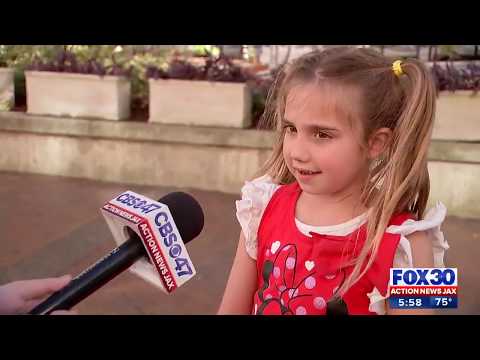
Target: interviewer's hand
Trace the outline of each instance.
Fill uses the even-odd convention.
[[[60,277],[54,278],[37,279],[29,280],[16,281],[0,286],[0,314],[25,314],[27,313],[53,293],[59,290],[68,284],[72,279],[70,275],[65,275]],[[74,315],[78,313],[73,310],[59,310],[52,312],[52,315]]]

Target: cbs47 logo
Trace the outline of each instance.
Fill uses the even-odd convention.
[[[390,268],[390,285],[393,286],[457,286],[457,268]]]

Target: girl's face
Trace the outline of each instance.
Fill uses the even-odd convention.
[[[292,88],[287,97],[283,125],[285,129],[283,148],[283,155],[288,168],[298,182],[303,191],[312,194],[332,196],[348,193],[352,189],[360,189],[368,173],[368,159],[365,150],[359,145],[362,138],[361,120],[361,95],[359,89],[352,87],[344,87],[329,85],[301,84]]]

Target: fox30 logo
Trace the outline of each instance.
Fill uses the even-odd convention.
[[[458,280],[457,275],[457,268],[392,268],[390,271],[389,296],[389,303],[391,308],[458,308],[457,289]]]
[[[390,286],[457,286],[457,268],[392,268],[390,271]]]

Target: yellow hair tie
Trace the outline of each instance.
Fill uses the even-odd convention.
[[[394,73],[397,77],[399,77],[404,74],[404,73],[402,69],[402,61],[400,60],[395,60],[397,61],[393,62],[392,69]]]

